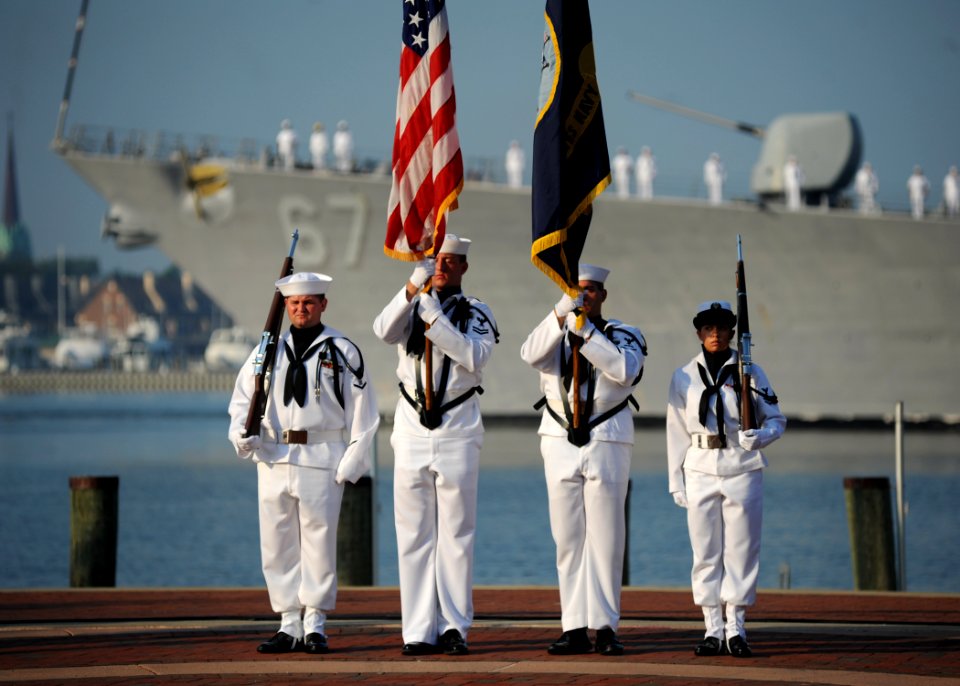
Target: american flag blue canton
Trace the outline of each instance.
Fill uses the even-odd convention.
[[[429,46],[428,35],[428,29],[431,19],[444,10],[445,0],[404,0],[404,22],[402,34],[402,40],[404,45],[422,57],[427,51]]]
[[[610,184],[610,165],[594,56],[588,0],[546,0],[545,27],[542,50],[539,109],[533,144],[532,238],[531,261],[572,297],[577,295],[578,264],[590,224],[593,200]]]
[[[450,41],[444,0],[403,0],[403,23],[392,169],[392,183],[387,215],[387,229],[383,252],[392,258],[410,261],[422,259],[442,243],[445,234],[446,214],[457,207],[457,198],[463,186],[463,164],[455,122],[456,108]]]

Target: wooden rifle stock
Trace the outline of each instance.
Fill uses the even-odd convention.
[[[736,318],[738,349],[738,362],[741,392],[740,399],[740,430],[756,429],[756,419],[751,395],[752,375],[752,355],[751,351],[752,337],[750,331],[744,263],[743,259],[741,238],[739,234],[737,238],[738,256],[736,275],[737,309]]]
[[[284,315],[284,297],[278,288],[274,294],[261,337],[260,344],[254,359],[255,371],[255,386],[244,428],[244,435],[248,437],[260,434],[262,420],[265,410],[270,379],[272,375],[276,354],[276,350]],[[293,273],[293,257],[300,233],[296,229],[292,236],[290,252],[283,262],[279,278],[284,278]]]

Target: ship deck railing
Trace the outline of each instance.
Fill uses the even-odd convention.
[[[237,165],[259,167],[289,173],[312,171],[313,167],[305,153],[306,143],[302,146],[295,170],[289,172],[278,166],[273,142],[265,143],[253,137],[234,137],[206,134],[176,133],[80,124],[73,126],[66,137],[54,142],[54,146],[60,153],[75,152],[90,155],[131,157],[162,161],[184,161],[191,163],[214,159],[228,160]],[[694,172],[678,172],[662,167],[655,181],[656,198],[691,199],[707,202],[707,190],[699,169]],[[506,179],[502,157],[464,155],[465,180],[505,185]],[[351,173],[385,176],[389,174],[390,154],[358,148]],[[726,184],[728,189],[747,188],[751,170],[727,167],[728,179],[740,180]],[[910,213],[909,204],[905,198],[903,202],[887,202],[876,213],[899,215]],[[759,205],[757,199],[744,190],[741,194],[734,191],[727,201]],[[835,209],[851,210],[855,207],[852,195],[842,194]],[[946,217],[945,208],[941,202],[938,207],[928,208],[928,217]],[[612,187],[607,195],[616,195]]]

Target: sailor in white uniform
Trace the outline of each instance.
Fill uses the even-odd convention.
[[[640,330],[614,319],[604,320],[602,310],[609,269],[581,263],[578,275],[582,303],[565,295],[528,337],[521,348],[521,358],[540,372],[540,387],[545,397],[536,406],[545,405],[539,431],[548,494],[551,529],[556,545],[563,635],[547,649],[553,655],[579,654],[594,651],[587,629],[596,630],[596,651],[604,655],[622,655],[623,646],[616,636],[619,620],[625,537],[625,501],[628,485],[634,430],[630,405],[632,392],[641,379],[647,349]],[[575,408],[572,345],[579,346],[579,426],[573,429]],[[577,305],[582,309],[582,326],[577,324]]]
[[[314,170],[321,170],[326,168],[326,159],[329,149],[329,140],[323,123],[318,121],[314,124],[309,143],[309,147]]]
[[[704,181],[708,194],[708,200],[711,205],[718,205],[723,203],[723,187],[726,177],[725,169],[718,153],[715,152],[710,154],[709,158],[704,164],[703,175]]]
[[[353,136],[348,124],[345,120],[340,120],[337,125],[337,129],[334,134],[332,142],[337,172],[346,173],[353,171],[353,161],[354,145]]]
[[[929,192],[929,183],[920,166],[915,166],[912,174],[908,179],[907,186],[911,208],[911,213],[914,220],[923,220],[925,212],[925,200]]]
[[[625,147],[620,147],[611,161],[611,166],[614,183],[618,197],[627,199],[630,195],[630,187],[634,164],[633,159]]]
[[[280,166],[287,170],[294,169],[296,161],[296,152],[298,141],[296,133],[292,127],[292,122],[288,119],[284,119],[281,124],[281,129],[278,133],[276,139],[277,154],[280,162]]]
[[[786,422],[763,369],[753,363],[751,386],[758,429],[739,431],[740,405],[740,382],[737,353],[729,347],[737,320],[728,301],[708,301],[699,306],[693,322],[702,345],[701,353],[674,373],[670,385],[666,421],[669,491],[678,506],[687,508],[687,521],[693,554],[692,583],[694,602],[702,608],[706,627],[705,639],[695,647],[696,656],[712,656],[727,652],[740,658],[752,655],[744,628],[745,608],[755,603],[761,537],[763,468],[768,464],[761,450],[784,433]]]
[[[239,457],[253,460],[257,465],[262,567],[273,611],[282,614],[278,633],[258,647],[260,653],[283,653],[303,649],[310,653],[328,652],[325,628],[326,614],[335,608],[337,588],[336,549],[338,520],[345,481],[355,482],[371,469],[371,449],[379,422],[377,404],[359,349],[339,331],[320,322],[327,305],[326,293],[332,279],[324,274],[300,272],[277,281],[292,327],[280,337],[260,435],[244,437],[244,427],[255,388],[254,367],[255,349],[239,373],[229,407],[230,421],[229,437]]]
[[[856,174],[854,185],[856,193],[859,198],[859,209],[861,213],[868,214],[872,214],[877,212],[875,198],[879,190],[879,181],[877,176],[873,170],[870,162],[864,162],[861,168]]]
[[[523,176],[525,168],[525,153],[517,140],[512,140],[505,155],[505,169],[507,176],[508,185],[512,188],[521,188],[523,184]]]
[[[802,191],[805,181],[805,175],[802,168],[799,163],[796,156],[791,154],[788,157],[783,169],[783,185],[787,209],[791,211],[796,211],[800,210],[802,203]]]
[[[949,168],[949,170],[943,181],[943,193],[946,212],[948,217],[957,217],[960,212],[960,178],[957,167],[954,165]]]
[[[442,651],[451,656],[468,653],[466,640],[473,618],[473,565],[479,460],[484,434],[479,402],[483,370],[490,358],[499,334],[489,306],[462,293],[462,279],[468,268],[467,254],[471,241],[448,233],[435,258],[419,261],[411,277],[377,317],[372,328],[381,341],[397,346],[400,389],[391,441],[394,452],[394,508],[398,553],[402,619],[403,655],[414,656]],[[425,375],[428,340],[432,359],[432,378]],[[432,393],[432,406],[427,408],[427,392]],[[432,277],[432,290],[421,290]]]
[[[648,200],[653,198],[653,182],[657,175],[657,171],[656,160],[648,146],[644,146],[636,162],[636,170],[638,193],[639,198],[643,200]]]

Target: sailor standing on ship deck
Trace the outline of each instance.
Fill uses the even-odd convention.
[[[611,169],[615,186],[618,198],[628,198],[630,194],[631,177],[633,172],[633,159],[625,147],[620,147],[611,161]]]
[[[284,119],[281,124],[281,130],[277,133],[276,141],[277,151],[281,166],[287,170],[291,170],[295,168],[296,158],[296,151],[298,140],[296,133],[292,127],[292,122],[288,119]]]
[[[348,124],[345,120],[340,120],[337,125],[337,129],[333,137],[333,152],[336,162],[336,170],[342,173],[348,173],[353,171],[353,162],[354,146],[353,137]]]
[[[326,159],[329,149],[329,140],[323,123],[318,121],[314,125],[309,142],[309,146],[313,168],[316,170],[321,170],[326,168]]]
[[[911,209],[911,213],[914,220],[923,220],[925,211],[925,199],[929,192],[929,183],[923,172],[921,166],[915,166],[912,174],[908,179],[907,185]]]
[[[356,482],[371,466],[371,449],[379,422],[377,404],[359,349],[340,332],[320,322],[328,302],[325,295],[332,279],[322,274],[300,272],[277,281],[292,326],[280,338],[260,436],[244,437],[244,428],[255,386],[254,371],[255,348],[239,373],[229,407],[231,421],[229,435],[239,457],[252,459],[257,465],[262,567],[273,611],[282,614],[279,632],[257,648],[261,653],[284,653],[303,649],[310,653],[328,652],[325,628],[326,613],[335,608],[337,588],[336,551],[338,520],[345,481]]]
[[[736,657],[751,657],[744,628],[745,608],[755,603],[761,537],[763,469],[768,462],[760,450],[782,436],[787,424],[763,370],[755,362],[752,367],[757,429],[739,431],[740,394],[737,353],[729,347],[737,320],[728,301],[708,301],[699,306],[693,323],[703,348],[689,363],[675,371],[670,384],[666,420],[669,490],[676,504],[686,509],[693,560],[691,577],[694,602],[702,608],[706,627],[705,639],[695,647],[696,656],[714,656],[728,651]],[[722,616],[726,606],[726,625]]]
[[[517,140],[512,140],[505,155],[505,169],[507,176],[508,185],[512,188],[521,188],[523,184],[523,177],[525,166],[525,153]]]
[[[711,205],[717,205],[722,204],[723,198],[723,187],[726,177],[725,169],[718,153],[715,152],[710,154],[709,158],[704,164],[703,174],[704,182],[708,192],[708,200]]]
[[[402,617],[403,655],[414,656],[442,651],[449,655],[467,655],[467,633],[473,621],[473,562],[476,522],[479,457],[484,435],[478,396],[483,372],[499,335],[489,306],[462,293],[462,279],[468,268],[467,255],[471,242],[448,232],[434,259],[420,261],[408,281],[377,316],[372,329],[383,342],[397,346],[400,389],[391,441],[395,457],[394,480],[394,502]],[[432,346],[432,378],[424,377],[426,341]],[[432,406],[428,408],[425,399],[426,384],[432,384]],[[433,292],[420,291],[431,277]]]
[[[636,163],[636,170],[638,193],[639,198],[643,200],[648,200],[653,198],[653,182],[657,175],[657,171],[656,160],[648,146],[644,146],[641,151]]]
[[[799,163],[796,156],[791,154],[788,158],[783,169],[783,186],[787,209],[791,211],[796,211],[800,210],[802,202],[801,195],[803,186],[805,182],[805,175],[802,168]]]
[[[596,651],[604,655],[622,655],[623,647],[616,635],[619,622],[626,531],[625,508],[634,432],[630,401],[642,374],[647,347],[640,330],[616,320],[603,320],[602,309],[607,293],[604,286],[610,270],[580,263],[578,278],[582,294],[583,327],[578,326],[575,300],[566,294],[527,338],[521,349],[521,358],[539,372],[544,408],[539,430],[548,494],[551,529],[554,536],[561,603],[563,635],[547,649],[553,655],[579,654],[593,651],[587,629],[596,630]],[[574,402],[573,355],[578,356],[580,403]],[[579,428],[573,428],[573,408],[580,409]]]
[[[949,170],[943,181],[943,193],[946,213],[948,217],[956,217],[960,211],[960,178],[957,167],[954,164]]]
[[[856,174],[854,187],[859,199],[859,212],[866,214],[871,214],[876,212],[875,197],[879,190],[879,182],[870,162],[864,162],[861,168]]]

